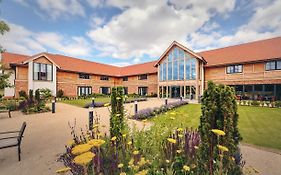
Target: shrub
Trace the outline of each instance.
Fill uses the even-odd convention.
[[[202,103],[202,114],[200,118],[200,123],[199,127],[200,135],[202,142],[200,146],[200,152],[198,158],[199,174],[208,174],[212,175],[219,170],[225,174],[241,174],[240,161],[239,163],[237,158],[234,162],[231,157],[238,157],[235,155],[240,155],[238,145],[241,138],[237,127],[238,117],[236,100],[233,89],[228,86],[222,85],[216,85],[212,82],[208,82],[208,88],[204,92]],[[217,136],[210,131],[213,129],[218,129],[224,131],[225,136],[221,137]],[[228,154],[221,154],[218,148],[218,145],[222,145],[228,148]],[[219,166],[213,162],[220,162],[220,166]]]
[[[256,106],[256,107],[260,106],[261,103],[258,101],[252,101],[251,104],[252,106]]]
[[[21,97],[25,99],[29,98],[28,97],[27,93],[23,90],[22,90],[20,91],[19,92],[19,97]]]
[[[64,93],[62,89],[60,89],[59,91],[58,89],[57,96],[58,98],[62,98],[64,95]]]
[[[42,89],[39,90],[41,98],[44,100],[50,99],[52,96],[52,91],[50,89],[46,88]]]
[[[123,87],[114,87],[112,88],[111,101],[111,107],[110,126],[110,134],[112,138],[113,136],[117,137],[117,140],[120,141],[122,137],[122,133],[125,129],[124,114],[124,104],[123,106],[124,100],[123,91]]]
[[[7,100],[6,105],[7,110],[14,111],[17,109],[17,105],[16,100]]]

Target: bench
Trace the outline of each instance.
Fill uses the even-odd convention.
[[[10,110],[0,109],[0,113],[8,113],[9,118],[11,118],[11,111]]]
[[[18,131],[12,131],[0,132],[0,149],[8,148],[13,147],[18,147],[18,161],[22,160],[21,159],[21,155],[20,157],[21,151],[21,143],[26,126],[26,122],[23,122],[23,123],[20,130]]]

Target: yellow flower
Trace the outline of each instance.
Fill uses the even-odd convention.
[[[167,140],[171,143],[176,144],[176,140],[172,138],[168,138]]]
[[[182,134],[178,134],[178,137],[181,138],[184,136]]]
[[[61,173],[65,173],[69,171],[70,170],[72,169],[68,167],[64,167],[66,168],[62,168],[56,171],[56,173],[60,174]]]
[[[128,134],[123,134],[122,137],[126,137],[127,135]]]
[[[178,128],[177,131],[179,132],[183,131],[183,128]]]
[[[170,117],[170,119],[175,120],[175,118],[174,117]]]
[[[118,163],[118,168],[122,168],[124,166],[121,162],[119,165]]]
[[[100,139],[93,139],[89,141],[88,144],[94,146],[95,147],[99,147],[105,143],[105,141]]]
[[[126,144],[131,145],[132,145],[132,142],[130,141]]]
[[[179,154],[183,151],[181,150],[180,150],[175,151]]]
[[[116,118],[117,117],[121,116],[121,114],[116,114]]]
[[[143,170],[141,171],[140,171],[134,175],[147,175],[148,174],[148,170]]]
[[[105,105],[104,103],[104,107],[106,107],[110,106],[110,103],[106,103]]]
[[[147,163],[145,159],[145,158],[142,157],[138,163],[139,166],[141,167]]]
[[[220,150],[223,152],[228,152],[229,151],[227,147],[221,145],[217,145],[217,146],[219,149]]]
[[[75,143],[75,141],[73,140],[71,140],[67,142],[68,147],[69,146],[73,146]]]
[[[114,141],[118,138],[115,136],[111,138],[111,141]]]
[[[176,113],[174,112],[169,113],[172,115],[176,115]]]
[[[126,175],[126,173],[125,172],[121,172],[120,175]]]
[[[131,165],[135,164],[134,163],[134,159],[131,159],[128,164]]]
[[[79,165],[83,165],[81,166],[86,165],[91,161],[92,161],[93,157],[94,159],[95,154],[91,152],[88,152],[84,153],[80,155],[75,157],[74,159],[74,163],[78,164]]]
[[[183,168],[184,171],[190,171],[190,167],[186,165],[184,165]]]
[[[133,150],[133,155],[138,155],[139,153],[139,151],[135,150],[134,152]]]
[[[166,159],[166,161],[165,159],[166,163],[170,163],[170,160]]]
[[[92,147],[91,145],[87,144],[80,144],[82,145],[78,145],[73,148],[72,147],[71,153],[75,155],[78,155],[89,151]]]
[[[217,129],[212,129],[211,131],[218,136],[224,136],[225,134],[225,132],[221,130]]]
[[[122,98],[120,97],[116,97],[116,100],[120,100]]]

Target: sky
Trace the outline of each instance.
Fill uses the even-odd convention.
[[[10,26],[10,31],[4,35],[0,37],[0,45],[10,52],[31,55],[41,52],[47,52],[66,55],[97,62],[121,66],[157,60],[169,45],[175,40],[196,52],[229,46],[247,42],[281,36],[281,0],[210,0],[206,1],[200,0],[82,0],[1,0],[0,5],[0,19],[5,21]]]

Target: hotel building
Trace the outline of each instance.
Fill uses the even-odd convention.
[[[281,100],[281,37],[277,37],[233,46],[200,52],[195,52],[175,41],[165,50],[158,60],[150,62],[128,66],[120,67],[93,62],[57,54],[41,53],[32,56],[6,52],[1,54],[1,61],[7,70],[4,71],[12,73],[9,80],[13,87],[4,89],[4,94],[5,98],[18,97],[21,90],[28,92],[29,89],[35,90],[41,88],[47,88],[51,90],[53,95],[56,96],[58,90],[63,90],[65,96],[75,96],[88,95],[94,93],[98,93],[109,94],[111,87],[118,86],[123,86],[125,93],[130,94],[150,95],[155,93],[159,97],[164,97],[175,98],[182,97],[190,99],[196,99],[202,95],[208,81],[232,86],[235,88],[238,98],[245,99],[270,100]]]

